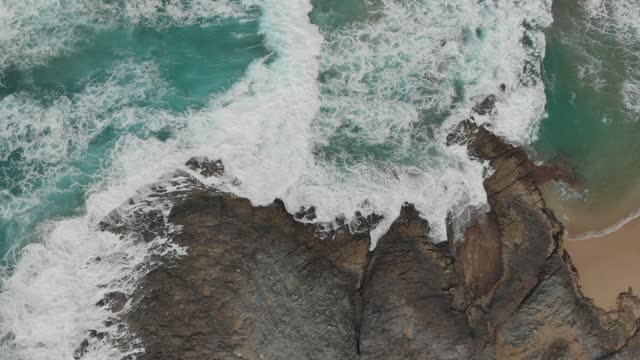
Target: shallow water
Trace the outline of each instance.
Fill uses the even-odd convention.
[[[542,122],[535,148],[542,159],[548,160],[556,158],[567,162],[574,167],[585,182],[588,189],[580,206],[595,211],[609,207],[613,203],[624,201],[637,186],[640,173],[640,144],[637,140],[640,135],[640,114],[636,101],[635,90],[640,83],[637,71],[640,67],[640,41],[638,37],[639,24],[634,16],[640,9],[640,4],[632,1],[576,2],[568,1],[555,1],[553,10],[555,22],[547,31],[547,55],[544,61],[544,76],[546,88],[548,117]]]

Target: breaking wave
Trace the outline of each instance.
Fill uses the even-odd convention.
[[[0,190],[0,219],[8,223],[7,240],[13,248],[2,282],[0,297],[0,353],[24,360],[69,356],[90,329],[99,329],[107,314],[93,304],[106,293],[99,285],[127,278],[118,289],[129,293],[142,272],[131,271],[147,260],[159,244],[139,245],[96,230],[98,221],[140,189],[183,165],[193,155],[223,159],[228,177],[201,180],[250,199],[255,204],[270,203],[276,197],[283,199],[290,212],[314,205],[319,221],[330,222],[341,215],[349,219],[357,212],[385,216],[372,235],[372,246],[388,228],[405,201],[412,202],[431,225],[434,242],[446,239],[445,219],[463,217],[468,209],[485,206],[486,196],[482,185],[486,164],[470,159],[462,146],[447,146],[445,137],[457,123],[472,116],[516,144],[527,144],[535,139],[539,122],[544,115],[545,97],[539,69],[545,50],[544,28],[551,24],[550,1],[390,1],[363,1],[363,12],[340,24],[310,22],[313,8],[308,0],[219,1],[63,1],[6,1],[0,4],[0,66],[4,87],[0,89],[0,177],[6,187]],[[155,54],[178,44],[159,42],[159,48],[146,48],[131,55],[113,47],[119,57],[101,73],[75,79],[61,90],[39,91],[47,84],[29,80],[28,74],[74,54],[107,33],[122,36],[118,29],[138,29],[143,36],[208,29],[258,21],[256,29],[242,27],[208,40],[248,41],[237,46],[219,46],[224,61],[232,63],[241,55],[250,60],[233,68],[241,68],[242,77],[227,76],[232,83],[197,95],[190,90],[215,69],[207,67],[202,74],[186,74],[184,90],[169,76],[185,67],[170,67],[185,54],[167,52],[168,60]],[[105,343],[91,345],[89,358],[112,358],[119,350]],[[490,94],[496,96],[496,110],[482,116],[470,110]],[[201,49],[206,42],[198,35],[193,49]],[[41,212],[50,208],[66,208],[67,212]],[[115,261],[91,261],[97,257]],[[121,39],[131,39],[129,31]]]

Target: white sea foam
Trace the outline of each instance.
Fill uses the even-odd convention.
[[[47,0],[3,0],[0,4],[0,76],[0,85],[3,73],[10,65],[23,69],[42,64],[53,57],[71,53],[78,44],[83,42],[91,32],[129,26],[141,25],[160,28],[176,25],[182,26],[198,24],[203,25],[211,25],[224,18],[246,16],[246,10],[253,5],[252,1],[241,2],[233,0],[193,0],[189,1],[173,0],[134,0],[130,1],[78,0],[64,2]]]
[[[623,228],[627,224],[631,222],[640,217],[640,209],[636,209],[625,217],[614,224],[601,230],[588,232],[568,239],[570,241],[579,241],[602,237],[616,232]]]
[[[445,221],[447,214],[458,216],[469,206],[478,207],[486,203],[482,180],[483,165],[469,160],[463,148],[445,146],[444,139],[455,123],[469,116],[469,109],[486,96],[498,92],[501,83],[507,84],[507,93],[499,97],[496,114],[481,120],[491,122],[495,130],[515,142],[525,143],[534,140],[538,122],[544,114],[545,97],[539,75],[539,65],[544,52],[544,42],[540,29],[550,23],[550,4],[546,2],[480,4],[474,1],[434,2],[405,2],[381,1],[377,11],[368,21],[358,22],[335,33],[329,33],[322,51],[322,71],[327,75],[322,85],[322,109],[313,123],[313,149],[343,147],[337,161],[344,160],[349,164],[336,169],[336,159],[316,159],[315,165],[285,194],[285,203],[291,208],[315,205],[320,216],[328,218],[342,212],[348,216],[356,211],[367,212],[374,211],[386,217],[372,237],[373,243],[388,227],[404,201],[412,202],[430,222],[434,239],[445,239]],[[384,145],[394,149],[384,159],[367,158],[363,161],[353,160],[352,147],[361,141],[375,151]],[[464,99],[455,99],[457,83],[464,83]],[[438,126],[438,115],[448,111],[452,113],[442,126]],[[331,136],[346,137],[347,145],[329,142]],[[521,41],[524,34],[530,35],[532,45],[526,48]],[[345,128],[355,128],[356,133],[345,133]],[[528,22],[530,30],[523,28],[523,21]],[[533,69],[523,70],[529,61]],[[483,35],[478,37],[476,30],[481,30]]]
[[[305,0],[266,0],[242,3],[242,9],[254,4],[261,7],[260,31],[273,55],[253,63],[239,82],[204,109],[178,116],[126,106],[114,116],[122,121],[156,121],[159,127],[170,123],[176,130],[175,138],[164,142],[127,136],[120,139],[111,155],[112,163],[104,178],[88,191],[86,215],[49,224],[51,231],[43,233],[43,242],[27,245],[12,276],[5,281],[0,303],[0,323],[15,336],[7,350],[14,358],[35,359],[69,356],[88,330],[97,328],[107,315],[93,305],[106,291],[97,285],[127,276],[136,265],[147,260],[149,248],[94,231],[96,222],[142,187],[156,180],[160,175],[182,166],[191,155],[205,155],[223,160],[228,173],[240,181],[211,181],[260,205],[281,197],[291,212],[302,206],[315,206],[320,221],[333,220],[336,216],[375,212],[386,217],[372,235],[372,246],[388,228],[405,200],[413,203],[430,222],[435,240],[445,238],[445,218],[463,216],[467,208],[483,206],[487,200],[482,185],[485,164],[470,160],[463,146],[447,146],[444,139],[454,124],[469,115],[472,105],[497,91],[503,82],[508,89],[498,96],[497,112],[477,120],[492,123],[494,129],[514,142],[526,143],[534,139],[537,123],[543,115],[544,100],[538,68],[545,48],[541,28],[550,23],[549,1],[479,3],[469,0],[447,2],[383,1],[372,18],[325,36],[309,20],[310,3]],[[55,134],[66,140],[77,135],[56,124],[73,115],[91,125],[91,114],[134,90],[114,88],[105,92],[96,87],[81,107],[82,99],[62,99],[52,109],[27,98],[16,99],[15,107],[47,119]],[[73,47],[76,37],[62,26],[60,43],[38,40],[34,49],[25,45],[51,27],[26,27],[26,20],[11,20],[15,29],[28,29],[24,35],[0,28],[0,46],[22,56],[26,67]],[[349,123],[358,128],[358,134],[346,138],[350,145],[361,143],[374,148],[394,147],[388,158],[357,158],[345,147],[336,158],[324,154]],[[132,77],[141,81],[133,86],[143,91],[162,87],[150,64],[126,64],[141,71]],[[207,16],[211,2],[200,1],[202,14],[177,7],[172,17],[188,23]],[[18,11],[27,11],[35,18],[45,2],[32,0],[33,9],[6,2],[6,19],[15,19]],[[159,1],[149,1],[126,15],[135,22],[150,18]],[[28,149],[30,156],[41,157],[61,150],[43,139],[42,146]],[[127,254],[113,263],[87,261],[94,257],[111,258],[115,254]],[[90,356],[113,357],[116,350],[104,347]],[[318,82],[319,73],[325,75],[338,70],[340,77]],[[0,68],[18,60],[0,55]],[[525,47],[521,40],[526,33],[531,43]],[[92,130],[79,136],[92,137],[96,132]],[[91,22],[93,14],[81,21]]]
[[[603,21],[601,30],[609,33],[620,39],[623,44],[633,46],[639,42],[638,35],[640,31],[640,23],[637,22],[640,15],[640,5],[637,1],[631,0],[621,0],[617,1],[607,0],[584,0],[582,3],[589,16],[595,19],[610,20],[605,24]]]
[[[173,25],[178,24],[182,26],[200,23],[204,21],[207,22],[213,17],[240,17],[245,15],[246,6],[242,3],[238,1],[224,0],[219,1],[201,0],[192,0],[187,2],[178,0],[145,0],[143,1],[127,1],[124,7],[123,16],[131,22],[135,24],[143,22],[147,24],[156,25]],[[169,18],[162,21],[158,14],[161,14]]]
[[[21,162],[11,165],[26,175],[22,177],[5,179],[7,187],[0,188],[0,218],[12,219],[27,223],[33,220],[34,210],[43,205],[42,200],[48,194],[55,191],[59,181],[65,177],[73,177],[78,170],[71,165],[85,157],[90,141],[108,127],[118,131],[136,124],[144,124],[146,131],[156,131],[165,126],[179,127],[182,120],[153,109],[140,108],[133,105],[136,101],[143,101],[155,96],[162,96],[161,90],[167,86],[160,79],[157,67],[151,63],[120,63],[113,71],[110,78],[99,84],[90,84],[81,92],[70,97],[61,96],[48,103],[37,100],[25,93],[12,94],[0,100],[0,117],[3,121],[0,131],[3,146],[0,150],[0,160],[6,160],[11,153],[20,152]],[[23,239],[12,239],[14,243]]]
[[[39,232],[43,242],[30,244],[24,248],[20,259],[11,276],[5,279],[0,296],[0,336],[4,339],[0,342],[1,358],[6,359],[60,359],[69,358],[87,336],[88,329],[109,333],[108,339],[98,341],[94,339],[89,343],[87,359],[108,359],[121,358],[125,353],[115,348],[111,340],[126,336],[126,331],[115,326],[108,327],[103,323],[110,315],[108,310],[94,305],[109,292],[119,291],[129,295],[136,288],[137,282],[152,266],[151,256],[177,256],[185,254],[185,250],[170,243],[167,238],[157,238],[148,243],[131,241],[110,233],[96,231],[98,221],[103,218],[103,204],[90,202],[86,216],[44,224]],[[172,204],[160,202],[149,206],[160,209],[167,216]],[[120,189],[116,186],[107,191],[109,199],[118,199]],[[140,351],[140,347],[130,343],[132,352]],[[146,181],[134,181],[133,187]]]
[[[479,206],[486,201],[482,187],[482,165],[469,160],[463,150],[444,145],[445,134],[456,122],[468,116],[470,107],[485,96],[497,92],[500,84],[507,84],[507,92],[499,97],[496,114],[479,121],[490,121],[496,130],[513,141],[524,143],[532,140],[544,106],[544,97],[538,75],[544,44],[540,29],[549,23],[548,2],[480,4],[474,1],[460,0],[452,4],[382,1],[382,17],[329,36],[326,46],[321,50],[322,38],[316,26],[309,23],[306,13],[311,10],[307,2],[283,5],[276,1],[262,2],[261,31],[266,35],[266,45],[277,54],[272,62],[256,62],[250,67],[245,78],[226,94],[213,102],[209,109],[185,115],[188,128],[179,135],[184,150],[181,159],[190,152],[222,157],[230,170],[242,183],[231,190],[260,203],[270,202],[275,196],[283,198],[292,211],[302,206],[316,205],[321,220],[329,220],[340,214],[349,215],[356,211],[375,211],[384,215],[388,226],[404,200],[413,201],[432,223],[435,238],[444,237],[444,220],[448,212],[461,213],[466,206]],[[381,162],[362,163],[336,170],[334,164],[315,158],[312,151],[323,145],[345,118],[355,121],[362,132],[362,140],[375,144],[391,142],[398,153],[415,151],[422,158],[404,165]],[[412,142],[418,128],[425,110],[448,111],[452,113],[442,127],[431,127],[435,135],[425,140],[426,144]],[[337,67],[346,68],[338,79],[326,81],[321,95],[316,79],[320,70],[321,62],[324,71]],[[455,102],[456,82],[465,84],[463,99]],[[147,14],[158,4],[147,2],[148,7],[133,14]],[[524,46],[521,39],[527,35],[531,45]],[[333,110],[319,112],[321,106]]]
[[[583,8],[592,22],[590,28],[600,33],[607,39],[614,39],[620,46],[615,46],[623,52],[622,60],[624,68],[621,75],[624,79],[620,91],[624,106],[628,113],[631,120],[640,120],[640,21],[640,2],[632,0],[586,0],[582,2]],[[594,64],[602,67],[602,62]]]

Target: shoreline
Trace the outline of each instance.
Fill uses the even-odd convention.
[[[563,247],[569,254],[579,276],[579,285],[585,296],[593,300],[594,304],[606,310],[616,310],[619,295],[631,290],[640,291],[640,258],[640,187],[631,190],[628,197],[594,209],[578,200],[561,200],[558,194],[545,185],[542,192],[547,204],[566,225],[567,235]]]
[[[167,192],[162,184],[154,185],[149,198],[172,204],[165,221],[159,221],[159,212],[141,211],[138,202],[127,202],[101,222],[101,230],[144,241],[171,228],[181,229],[171,235],[173,244],[190,250],[148,272],[131,293],[109,294],[97,305],[114,314],[104,326],[113,329],[125,324],[144,349],[138,359],[279,358],[305,358],[312,352],[319,359],[405,359],[427,354],[443,358],[606,358],[632,359],[639,351],[640,336],[635,331],[636,315],[640,310],[640,300],[632,296],[614,312],[603,312],[577,291],[576,277],[570,261],[562,252],[563,225],[545,205],[533,174],[535,166],[522,149],[512,146],[484,128],[467,121],[446,141],[466,144],[469,154],[488,161],[495,170],[484,184],[491,210],[476,227],[466,232],[464,242],[431,242],[429,225],[411,203],[406,203],[375,249],[369,250],[368,234],[337,231],[328,242],[312,224],[298,223],[280,199],[263,206],[253,206],[250,201],[208,186],[184,173],[175,173],[176,177],[191,179],[183,194]],[[98,337],[107,337],[98,329],[91,332],[76,350],[80,359]]]
[[[573,241],[601,237],[616,232],[629,223],[640,217],[640,184],[628,190],[626,196],[604,201],[600,200],[596,203],[592,203],[579,198],[563,199],[549,180],[540,182],[540,189],[548,207],[552,209],[558,218],[565,223],[567,239]],[[581,187],[581,184],[576,184],[576,187]]]

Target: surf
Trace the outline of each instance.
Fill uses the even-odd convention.
[[[181,2],[103,2],[88,12],[83,0],[58,7],[34,0],[30,3],[6,2],[2,14],[14,28],[1,28],[0,45],[17,56],[0,57],[6,94],[0,101],[0,109],[12,119],[3,154],[6,164],[23,166],[24,177],[5,174],[6,179],[20,182],[20,195],[3,191],[2,216],[20,226],[21,239],[11,238],[13,249],[2,279],[0,302],[1,351],[16,358],[39,359],[51,354],[70,355],[89,329],[104,329],[107,313],[93,305],[107,291],[99,285],[110,284],[127,293],[143,273],[134,270],[147,263],[166,238],[149,245],[136,244],[97,230],[101,218],[163,175],[182,168],[192,155],[223,159],[226,169],[224,178],[201,179],[208,184],[249,199],[257,206],[281,198],[291,213],[314,205],[318,221],[334,227],[357,222],[356,213],[383,215],[383,219],[371,234],[371,247],[387,230],[405,201],[411,201],[430,223],[433,242],[446,240],[446,219],[465,217],[469,209],[487,206],[482,184],[488,165],[469,158],[463,146],[446,146],[446,136],[459,122],[472,116],[516,144],[527,144],[535,139],[539,121],[544,115],[545,94],[539,67],[546,46],[543,31],[551,22],[549,1],[480,3],[473,1],[369,1],[354,18],[336,23],[316,24],[312,3],[304,0],[228,1],[215,8],[209,1]],[[93,76],[77,76],[62,92],[32,93],[18,91],[32,80],[18,81],[13,74],[51,66],[57,59],[76,55],[105,33],[121,36],[118,29],[144,28],[149,39],[169,32],[221,27],[229,21],[243,25],[257,20],[257,27],[228,32],[229,38],[250,41],[228,54],[230,60],[250,51],[240,75],[223,84],[194,93],[189,85],[216,70],[204,67],[202,74],[186,74],[181,84],[168,80],[163,57],[120,59]],[[44,206],[57,207],[61,202],[45,200],[75,192],[69,212],[37,213]],[[105,342],[92,344],[88,357],[109,358],[120,352]],[[472,112],[473,106],[491,94],[497,97],[495,111],[483,115]],[[60,42],[46,42],[50,29],[60,29]],[[178,249],[162,256],[179,256]]]

